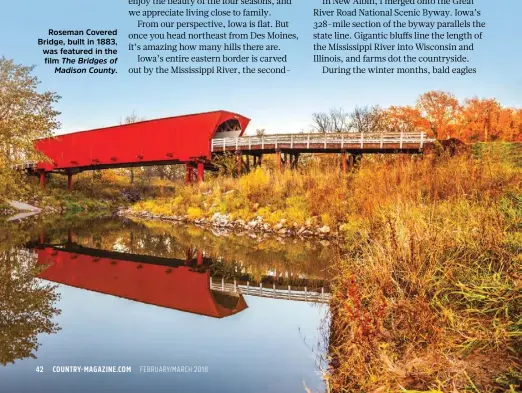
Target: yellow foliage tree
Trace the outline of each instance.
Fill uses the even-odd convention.
[[[57,117],[60,113],[52,106],[61,98],[54,92],[38,92],[37,88],[39,84],[37,77],[32,75],[33,67],[16,64],[11,60],[1,57],[0,62],[0,200],[19,194],[24,191],[20,175],[15,168],[16,165],[32,161],[38,161],[45,158],[34,149],[34,139],[50,137],[55,129],[59,127]]]

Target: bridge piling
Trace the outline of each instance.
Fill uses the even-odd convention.
[[[291,169],[295,170],[296,169],[298,168],[299,159],[300,155],[300,153],[296,153],[291,156],[292,157],[294,158],[291,161]]]
[[[237,168],[237,176],[239,177],[241,176],[242,168],[242,155],[240,151],[238,151],[236,152]]]
[[[45,172],[41,171],[43,172],[40,172],[40,186],[42,190],[45,190],[46,185]]]
[[[67,187],[69,191],[72,191],[73,189],[73,177],[72,173],[69,173],[67,174],[68,178]]]
[[[282,160],[281,151],[279,150],[277,151],[276,152],[276,165],[278,170],[281,171],[282,167]]]
[[[350,154],[348,157],[348,169],[351,170],[353,169],[354,165],[355,158],[353,154]]]
[[[197,166],[198,172],[198,182],[200,183],[204,182],[204,163],[202,162],[198,162]]]
[[[185,183],[188,184],[192,183],[193,181],[193,168],[191,164],[190,163],[186,163],[186,174]]]

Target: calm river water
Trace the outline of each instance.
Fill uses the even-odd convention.
[[[0,393],[47,392],[227,392],[278,393],[305,392],[305,386],[313,392],[324,392],[319,363],[324,347],[328,291],[327,264],[332,258],[330,245],[272,238],[250,238],[248,234],[230,235],[169,223],[137,222],[113,219],[85,220],[73,219],[49,224],[39,223],[3,224],[0,236]]]

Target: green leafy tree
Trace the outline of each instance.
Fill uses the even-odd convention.
[[[34,149],[34,143],[35,139],[50,137],[60,125],[57,118],[60,113],[54,109],[54,105],[61,98],[54,92],[38,92],[39,81],[36,76],[32,75],[35,66],[26,66],[17,64],[3,56],[0,60],[0,200],[5,199],[24,192],[24,182],[20,172],[16,167],[25,163],[46,159]]]

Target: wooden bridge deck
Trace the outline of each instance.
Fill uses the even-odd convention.
[[[435,141],[426,137],[425,133],[421,132],[401,133],[389,133],[346,133],[282,134],[213,139],[211,149],[213,153],[228,152],[263,153],[272,153],[278,151],[286,151],[296,153],[325,153],[329,152],[378,153],[390,153],[394,152],[415,153],[422,152],[424,148]]]
[[[210,281],[210,288],[217,291],[262,297],[269,298],[317,303],[321,303],[328,304],[331,299],[331,293],[325,293],[323,289],[319,291],[310,291],[306,288],[303,290],[294,290],[290,287],[287,289],[279,289],[274,286],[270,287],[263,287],[261,283],[259,286],[253,286],[248,283],[245,285],[241,285],[236,282],[232,283],[227,283],[222,278],[219,282],[215,282],[211,276]]]

